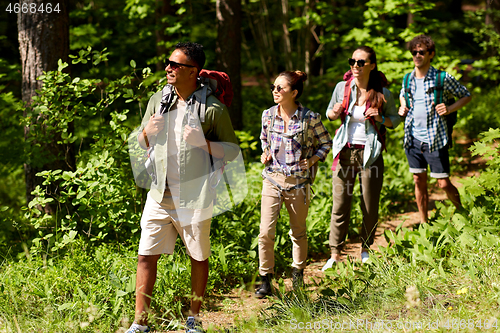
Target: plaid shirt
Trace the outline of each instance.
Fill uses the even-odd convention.
[[[431,66],[428,71],[424,79],[425,99],[425,108],[427,112],[427,132],[430,144],[429,145],[430,152],[438,150],[446,146],[449,139],[447,133],[447,125],[445,119],[437,113],[432,105],[434,101],[434,93],[433,89],[435,85],[437,70]],[[459,99],[471,95],[466,87],[462,85],[450,74],[446,73],[444,81],[444,89],[443,96],[444,104],[448,106],[453,103],[450,94]],[[413,140],[411,133],[412,124],[414,120],[413,107],[413,101],[410,97],[411,104],[412,104],[405,120],[405,127],[404,148],[410,147]],[[414,77],[415,70],[411,73],[410,80],[410,86],[411,94],[414,96],[416,92],[416,83]],[[405,89],[403,81],[400,97],[405,97]]]
[[[307,173],[300,168],[299,164],[302,153],[302,122],[299,118],[304,106],[299,104],[298,108],[292,116],[288,125],[288,130],[284,134],[284,121],[278,112],[273,112],[276,108],[271,108],[264,111],[262,117],[262,129],[260,137],[263,151],[270,147],[272,155],[272,163],[266,167],[266,172],[279,172],[287,176],[306,177]],[[325,160],[332,146],[332,138],[322,123],[320,114],[309,112],[308,127],[308,132],[307,136],[308,140],[305,158],[310,159],[313,155],[317,155],[321,161]],[[279,164],[276,157],[282,142],[284,142],[286,162],[285,166]],[[268,127],[274,115],[274,122],[273,127],[269,132],[270,138],[268,138]],[[313,141],[315,137],[318,143],[316,150],[314,152]]]

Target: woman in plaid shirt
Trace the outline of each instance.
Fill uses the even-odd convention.
[[[271,88],[274,101],[276,105],[263,112],[261,137],[263,152],[260,161],[266,165],[263,174],[263,183],[261,209],[261,219],[259,239],[259,272],[261,276],[262,283],[255,293],[257,297],[261,298],[271,294],[271,279],[274,272],[274,246],[276,225],[283,202],[290,214],[290,235],[293,245],[292,255],[293,259],[292,270],[294,288],[303,284],[303,271],[306,266],[308,244],[306,230],[306,221],[310,200],[310,186],[314,177],[314,171],[319,160],[324,161],[331,148],[332,143],[331,137],[321,121],[320,115],[302,106],[297,100],[301,96],[303,89],[303,83],[308,76],[302,71],[286,71],[279,74]]]
[[[363,215],[363,221],[360,236],[362,244],[361,257],[363,263],[369,259],[368,250],[373,243],[378,219],[379,199],[383,181],[384,164],[382,154],[385,144],[385,127],[394,128],[400,123],[400,118],[395,107],[394,99],[390,91],[385,88],[387,81],[384,75],[378,70],[375,51],[371,48],[366,46],[361,46],[356,49],[349,61],[350,69],[344,76],[344,81],[338,83],[333,93],[326,115],[331,121],[341,117],[343,123],[334,137],[332,151],[335,158],[333,168],[333,201],[329,243],[331,250],[331,257],[323,267],[323,271],[331,267],[336,262],[340,260],[340,254],[343,247],[348,230],[354,185],[358,174],[361,187],[361,208]]]

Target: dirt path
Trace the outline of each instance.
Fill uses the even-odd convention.
[[[259,311],[270,302],[265,299],[260,300],[253,297],[253,292],[243,289],[235,289],[231,293],[223,295],[217,299],[210,306],[211,310],[205,312],[203,316],[204,328],[208,328],[208,323],[223,330],[228,328],[237,326],[237,322],[259,315]],[[379,252],[378,246],[388,246],[384,236],[384,230],[395,230],[402,222],[404,227],[410,228],[420,223],[420,219],[416,204],[411,211],[396,216],[387,221],[380,223],[377,229],[374,243],[371,248],[374,252]],[[458,182],[461,178],[479,175],[479,171],[484,167],[484,161],[477,158],[473,159],[469,156],[463,156],[461,163],[461,171],[456,175],[451,177],[453,184],[458,187],[463,186]],[[304,272],[305,283],[309,284],[316,280],[321,279],[324,275],[321,269],[326,262],[326,259],[314,261],[308,265]],[[361,245],[359,241],[350,243],[349,239],[345,246],[342,260],[346,260],[347,256],[355,260],[360,260]],[[438,188],[437,184],[428,190],[430,194],[429,201],[429,213],[434,210],[436,201],[443,201],[447,199],[445,192]],[[291,290],[291,279],[285,279],[285,285]],[[470,142],[465,143],[458,143],[468,147]],[[168,331],[171,332],[185,332],[183,331]]]
[[[240,289],[234,289],[232,292],[212,300],[212,304],[209,305],[210,311],[205,311],[203,315],[204,328],[207,329],[209,323],[214,326],[223,329],[237,326],[238,321],[243,321],[247,318],[259,315],[259,311],[270,302],[266,299],[257,299],[253,297],[253,293],[242,288]],[[378,246],[388,246],[383,234],[385,230],[391,230],[395,231],[398,225],[404,222],[403,226],[409,228],[419,223],[419,216],[418,211],[413,211],[407,213],[401,214],[388,221],[379,224],[376,233],[375,241],[371,249],[378,252]],[[312,284],[314,280],[319,281],[324,275],[321,269],[326,262],[326,259],[314,261],[308,265],[304,272],[305,284]],[[343,261],[348,256],[355,260],[360,260],[361,244],[358,242],[351,242],[348,240],[342,257]],[[445,193],[435,188],[430,198],[430,211],[434,208],[433,201],[446,199]],[[285,279],[285,285],[291,290],[291,279]],[[177,331],[167,331],[170,332],[184,332],[184,330]],[[452,181],[458,186],[461,186],[456,181]]]

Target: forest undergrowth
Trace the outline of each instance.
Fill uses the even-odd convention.
[[[384,236],[390,245],[373,254],[368,264],[362,265],[357,261],[348,259],[312,282],[301,291],[291,291],[285,285],[291,255],[286,226],[286,217],[281,218],[276,244],[277,249],[278,289],[277,297],[271,299],[253,316],[237,318],[232,326],[238,332],[264,331],[287,332],[293,329],[318,329],[328,331],[343,325],[351,331],[379,331],[381,325],[394,325],[396,331],[419,331],[427,327],[441,331],[486,330],[497,331],[498,306],[500,301],[499,232],[498,210],[500,203],[500,156],[499,151],[500,129],[484,132],[471,148],[472,156],[482,156],[488,166],[476,177],[462,178],[460,190],[464,209],[455,213],[454,207],[437,202],[435,214],[428,223],[412,228],[399,227],[394,231],[386,230]],[[21,255],[11,253],[4,257],[0,274],[0,332],[120,332],[133,319],[136,254],[136,245],[94,245],[77,237],[58,254],[47,248],[34,251],[26,247]],[[249,194],[250,201],[230,213],[215,219],[212,231],[212,259],[207,295],[225,295],[235,288],[252,292],[257,266],[256,240],[259,219],[255,211],[259,204],[258,185]],[[182,245],[178,244],[175,256],[162,257],[152,306],[154,327],[159,333],[179,328],[189,300],[189,262]],[[314,200],[318,200],[308,221],[312,251],[325,252],[327,225],[317,226],[326,219],[330,208],[321,198],[320,189]],[[249,165],[249,183],[258,183],[258,167]],[[207,324],[208,331],[217,331],[222,328]],[[350,234],[356,234],[355,227]]]

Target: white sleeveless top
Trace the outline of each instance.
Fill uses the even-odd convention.
[[[356,144],[365,145],[367,139],[365,125],[365,117],[364,112],[367,106],[359,106],[355,105],[348,125],[348,142],[352,144]]]

